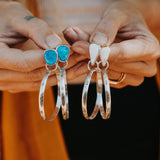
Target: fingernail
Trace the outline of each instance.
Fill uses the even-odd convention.
[[[96,32],[91,36],[90,41],[91,43],[95,43],[99,45],[105,45],[107,42],[107,38],[106,34],[100,32]]]
[[[54,34],[53,35],[49,35],[46,39],[46,42],[49,48],[54,49],[55,48],[62,43],[62,41],[58,35]]]
[[[70,27],[69,27],[63,31],[64,34],[70,37],[72,37],[72,39],[77,39],[77,33]]]

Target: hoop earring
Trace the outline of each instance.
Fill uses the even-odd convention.
[[[68,60],[70,51],[69,47],[64,45],[60,45],[62,46],[58,46],[56,50],[57,50],[58,54],[59,61],[60,63],[58,67],[59,69],[59,75],[60,79],[59,80],[60,84],[59,82],[60,87],[59,85],[59,90],[61,101],[62,113],[64,121],[65,120],[69,118],[69,106],[68,91],[67,86],[66,73],[65,68],[66,68],[68,64]]]
[[[109,81],[108,76],[106,72],[107,68],[108,70],[109,64],[107,61],[107,65],[104,69],[103,67],[101,71],[102,72],[104,85],[105,95],[105,100],[106,108],[106,112],[103,106],[100,106],[100,109],[99,107],[101,116],[103,119],[109,119],[111,114],[111,95]]]
[[[65,119],[65,120],[69,118],[69,114],[68,99],[67,83],[66,78],[66,74],[65,70],[64,70],[68,63],[67,61],[69,57],[69,53],[70,51],[68,46],[63,45],[56,47],[56,50],[46,50],[44,56],[44,60],[45,58],[47,72],[46,73],[42,80],[40,88],[39,97],[39,108],[40,114],[43,120],[47,121],[51,121],[55,119],[58,114],[61,107],[62,107],[62,111],[63,119]],[[57,93],[57,97],[56,106],[53,113],[49,119],[47,119],[45,115],[44,104],[44,94],[48,78],[52,71],[59,71],[56,73],[58,89]],[[53,69],[49,69],[49,65],[53,67]],[[66,64],[64,67],[63,65],[64,61]],[[59,63],[59,62],[63,64],[61,65]]]
[[[84,84],[82,94],[82,109],[83,115],[86,119],[90,119],[91,120],[95,118],[99,110],[99,107],[103,105],[102,94],[102,83],[101,72],[99,66],[99,61],[98,63],[97,59],[99,55],[99,51],[100,47],[96,44],[90,44],[89,48],[90,56],[90,61],[88,63],[88,67],[89,71],[85,81]],[[92,76],[95,71],[96,73],[96,90],[97,94],[95,106],[93,111],[91,115],[89,116],[88,117],[87,104],[87,100],[89,87]]]

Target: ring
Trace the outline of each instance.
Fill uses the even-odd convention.
[[[122,71],[120,78],[117,80],[109,80],[109,83],[115,85],[117,85],[124,81],[124,80],[126,77],[126,73],[123,73]]]

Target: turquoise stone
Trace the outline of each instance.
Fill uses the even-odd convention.
[[[60,61],[63,62],[67,61],[69,56],[70,50],[68,46],[62,45],[57,48],[58,56]]]
[[[50,66],[55,64],[56,63],[58,58],[57,53],[55,50],[46,50],[44,56],[45,61],[47,65],[51,65]]]

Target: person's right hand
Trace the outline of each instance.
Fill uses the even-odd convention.
[[[24,91],[34,91],[39,90],[41,81],[46,71],[44,57],[44,49],[54,48],[62,43],[61,39],[54,33],[52,29],[47,23],[40,19],[33,16],[31,12],[27,10],[24,6],[17,2],[0,2],[0,90],[4,90],[16,93]],[[73,67],[67,71],[68,79],[73,79],[79,75],[71,73],[80,67],[81,63],[75,64],[74,59],[75,55],[70,56],[69,65],[68,67]],[[30,39],[38,46],[37,49],[27,48],[19,49],[21,48],[15,48],[16,45],[27,40]],[[52,86],[56,84],[56,79],[55,75],[51,75],[48,80],[47,87]],[[82,72],[78,74],[83,74]]]
[[[85,56],[90,59],[89,48],[90,43],[95,43],[101,46],[109,46],[111,51],[108,60],[109,64],[109,68],[107,70],[109,79],[118,81],[122,74],[125,73],[126,75],[124,79],[121,83],[115,84],[111,84],[112,87],[118,88],[122,88],[129,85],[132,86],[139,86],[143,82],[145,77],[150,77],[154,76],[157,72],[157,60],[160,56],[160,46],[158,41],[155,36],[151,33],[146,24],[144,18],[139,10],[133,5],[125,0],[121,1],[115,1],[106,1],[106,11],[102,14],[101,18],[95,27],[94,31],[88,29],[91,33],[85,41],[84,37],[87,37],[86,33],[82,30],[76,28],[78,27],[69,27],[64,30],[64,35],[68,41],[73,43],[72,50],[78,54]]]

